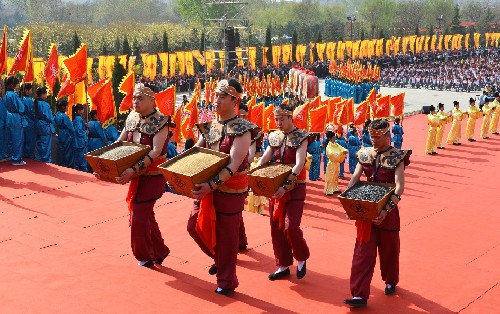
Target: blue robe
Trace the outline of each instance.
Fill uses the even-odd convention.
[[[349,170],[351,174],[353,174],[355,169],[358,162],[357,153],[359,150],[361,146],[361,142],[359,138],[355,135],[351,135],[348,140],[349,163]]]
[[[51,163],[52,161],[52,136],[55,132],[54,122],[55,118],[51,110],[50,104],[42,100],[37,100],[38,108],[36,118],[37,119],[36,126],[36,132],[37,136],[36,143],[37,160],[44,162]]]
[[[87,162],[83,155],[87,152],[87,144],[88,142],[86,126],[81,116],[76,115],[73,121],[73,124],[75,132],[74,155],[74,169],[86,172],[87,170]]]
[[[105,137],[106,135],[107,145],[109,145],[113,143],[118,139],[120,134],[114,125],[110,124],[109,126],[104,129]]]
[[[34,110],[34,104],[32,99],[27,96],[23,96],[22,99],[25,109],[24,117],[26,121],[27,126],[23,130],[24,134],[24,138],[23,157],[29,158],[31,159],[35,159],[35,151],[36,139],[35,122],[36,122]]]
[[[74,153],[75,135],[75,131],[72,123],[66,113],[62,112],[57,112],[55,118],[55,123],[58,130],[58,135],[57,139],[58,147],[58,155],[59,165],[64,167],[73,168],[74,164]]]
[[[88,122],[89,131],[88,138],[89,138],[88,143],[88,150],[91,151],[102,148],[106,143],[106,137],[102,128],[101,123],[97,120],[92,120]]]
[[[370,147],[374,146],[372,144],[370,135],[368,131],[364,129],[362,132],[362,145],[365,147]]]
[[[17,94],[13,90],[8,90],[5,95],[4,99],[4,103],[7,110],[6,127],[8,134],[8,145],[10,149],[11,159],[12,162],[18,162],[22,161],[24,140],[24,134],[23,129],[26,125],[26,119],[22,117],[25,111],[24,104]]]
[[[4,103],[3,98],[0,98],[0,160],[6,159],[7,157],[7,153],[6,146],[7,148],[6,135],[6,126],[7,110]]]
[[[314,181],[321,179],[320,178],[320,173],[321,151],[321,146],[320,141],[316,140],[314,141],[308,145],[307,152],[312,155],[312,159],[311,164],[309,170],[309,180]]]
[[[398,124],[394,124],[392,128],[392,132],[393,136],[391,140],[394,144],[392,145],[396,148],[401,149],[403,140],[403,136],[404,132],[402,126]]]
[[[335,141],[335,143],[337,143],[344,148],[348,149],[348,145],[346,139],[343,137],[337,137]],[[344,160],[341,164],[340,162],[339,177],[339,178],[343,178],[345,177],[344,174],[345,166],[345,162]]]
[[[172,142],[169,142],[167,146],[167,159],[170,159],[177,156],[178,154],[178,153],[175,146]]]

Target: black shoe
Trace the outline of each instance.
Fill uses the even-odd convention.
[[[385,292],[384,290],[385,295],[390,295],[394,294],[396,290],[396,286],[394,285],[392,285],[391,288],[388,288],[386,285]]]
[[[433,155],[433,153],[426,153],[429,155]]]
[[[140,266],[152,269],[154,268],[154,261],[151,260],[142,265]]]
[[[437,149],[445,149],[445,147],[437,147]]]
[[[304,264],[301,270],[298,269],[298,267],[297,267],[297,271],[296,275],[298,279],[302,279],[306,274],[306,262],[304,262]]]
[[[357,308],[366,307],[367,305],[367,300],[363,299],[346,299],[345,298],[344,303],[352,307]]]
[[[430,153],[433,155],[437,155],[439,153],[435,152]]]
[[[234,289],[232,288],[228,289],[224,289],[218,290],[218,288],[217,288],[213,291],[216,293],[222,295],[227,296],[231,295],[234,291]]]
[[[214,264],[209,268],[208,273],[211,275],[213,275],[217,274],[218,269],[217,268],[216,264]]]
[[[482,138],[484,139],[489,139],[489,137],[487,136],[485,137]]]
[[[169,251],[166,255],[160,258],[155,261],[157,263],[155,264],[162,265],[163,261],[167,258],[170,252]]]
[[[457,143],[457,145],[461,145],[461,143]]]
[[[243,252],[247,250],[247,245],[242,245],[238,247],[238,252]]]
[[[498,132],[494,132],[491,134],[499,135],[500,133]]]
[[[290,271],[288,267],[287,269],[277,273],[272,273],[268,276],[269,280],[273,281],[276,280],[281,279],[290,275]]]

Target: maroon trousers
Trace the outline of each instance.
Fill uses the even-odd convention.
[[[308,259],[310,255],[309,249],[303,236],[303,233],[300,227],[306,193],[306,185],[297,185],[291,192],[291,198],[286,204],[285,226],[283,231],[279,229],[279,220],[273,221],[274,204],[270,204],[270,217],[272,242],[277,266],[287,267],[293,264],[293,257],[298,261],[304,261]]]
[[[199,201],[195,201],[187,226],[188,232],[205,254],[214,259],[217,269],[217,286],[224,289],[233,289],[238,287],[239,283],[236,274],[236,266],[238,250],[240,243],[240,223],[242,220],[242,212],[246,195],[235,195],[223,193],[215,191],[213,196],[214,198],[214,204],[216,211],[216,239],[215,254],[212,254],[198,235],[195,229],[199,211]]]
[[[353,297],[360,297],[366,300],[370,297],[370,285],[373,275],[376,262],[377,252],[377,247],[380,258],[380,267],[382,278],[386,284],[397,285],[399,281],[399,258],[400,246],[399,231],[386,231],[372,227],[370,239],[367,243],[359,244],[356,240],[351,268],[350,285],[351,293]]]
[[[133,203],[132,208],[131,239],[131,245],[133,253],[137,260],[142,261],[147,261],[156,260],[167,256],[170,252],[169,248],[165,245],[157,222],[156,221],[153,208],[156,200],[148,202],[140,203]]]
[[[239,247],[243,246],[247,246],[248,244],[245,228],[244,222],[243,219],[243,215],[241,215],[240,225],[239,232]]]

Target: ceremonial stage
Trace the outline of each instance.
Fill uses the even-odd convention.
[[[125,198],[127,187],[98,181],[91,175],[53,165],[28,160],[25,167],[13,167],[8,161],[0,164],[0,313],[344,313],[348,312],[381,313],[494,313],[500,312],[500,209],[499,176],[500,136],[491,135],[487,141],[478,137],[479,125],[475,126],[477,142],[471,143],[463,139],[461,146],[448,145],[435,156],[425,155],[424,150],[428,127],[424,114],[404,119],[404,149],[412,149],[411,164],[405,172],[406,184],[400,207],[402,228],[401,233],[400,281],[395,296],[386,296],[377,264],[367,309],[350,310],[342,301],[350,297],[349,280],[351,261],[356,232],[353,221],[347,220],[337,198],[324,196],[322,192],[324,181],[309,182],[302,227],[312,255],[307,262],[307,276],[300,281],[295,277],[296,265],[289,279],[271,282],[266,276],[276,270],[271,243],[269,217],[243,212],[250,249],[238,256],[237,272],[240,284],[231,298],[215,294],[216,279],[208,274],[208,268],[214,262],[204,255],[185,230],[193,200],[167,193],[156,204],[156,217],[171,254],[162,265],[153,270],[138,266],[130,248],[130,233]],[[341,180],[341,186],[345,188],[348,180]],[[450,123],[445,132],[446,139]]]

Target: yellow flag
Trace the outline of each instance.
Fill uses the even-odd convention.
[[[87,57],[86,67],[87,77],[87,83],[88,81],[91,85],[93,82],[93,76],[92,69],[93,61],[94,61],[92,57]]]
[[[185,51],[178,51],[180,52],[176,52],[178,63],[179,69],[179,73],[180,75],[184,75],[186,73],[185,71],[186,67],[185,62]]]
[[[254,70],[256,69],[256,47],[248,47],[248,55],[250,67]]]
[[[185,63],[187,76],[188,75],[194,76],[195,72],[194,69],[194,65],[193,56],[191,51],[186,51],[185,54]]]
[[[169,56],[169,71],[170,77],[174,77],[176,75],[177,59],[177,54],[175,53],[171,53]]]
[[[316,48],[319,60],[322,61],[324,61],[324,54],[326,47],[326,43],[320,42],[322,43],[316,43]]]
[[[45,63],[43,59],[44,58],[35,58],[37,57],[33,58],[33,73],[35,81],[37,84],[42,85],[44,80],[44,75]]]
[[[161,75],[164,76],[168,76],[168,68],[169,64],[168,62],[169,58],[169,54],[165,52],[160,52],[162,53],[158,53],[162,67]]]

